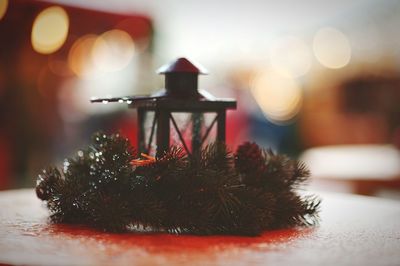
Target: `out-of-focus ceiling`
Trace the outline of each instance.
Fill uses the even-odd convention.
[[[400,22],[396,14],[400,9],[400,3],[395,0],[376,1],[372,0],[303,1],[291,0],[272,1],[258,0],[249,1],[241,0],[236,1],[226,0],[215,1],[207,0],[200,1],[190,0],[183,1],[175,0],[153,1],[145,0],[115,0],[111,1],[93,0],[89,1],[71,0],[50,0],[53,2],[101,10],[126,13],[133,12],[139,12],[149,15],[154,21],[157,33],[158,46],[156,50],[161,56],[163,61],[170,59],[183,54],[212,63],[216,57],[223,61],[229,61],[229,58],[236,57],[250,59],[255,58],[263,60],[263,54],[277,38],[286,35],[299,36],[308,43],[312,43],[312,38],[319,28],[326,27],[335,27],[342,31],[356,47],[361,46],[360,51],[367,50],[367,53],[373,53],[373,49],[380,51],[389,45],[400,43],[396,36],[397,26]]]

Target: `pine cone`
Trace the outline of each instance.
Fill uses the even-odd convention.
[[[256,173],[265,169],[265,164],[263,155],[262,150],[256,143],[252,142],[245,142],[237,148],[235,156],[235,165],[237,170],[241,173]]]

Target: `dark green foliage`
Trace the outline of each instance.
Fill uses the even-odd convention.
[[[189,156],[180,147],[173,147],[162,157],[139,166],[132,165],[132,160],[137,157],[128,140],[118,135],[106,135],[98,133],[93,136],[93,144],[85,150],[79,151],[77,157],[66,160],[62,172],[55,168],[49,168],[39,175],[36,190],[37,196],[46,202],[51,212],[51,219],[55,222],[83,224],[113,232],[124,232],[133,227],[138,228],[142,227],[157,231],[165,231],[173,233],[186,233],[204,235],[213,234],[257,235],[265,230],[302,225],[314,225],[318,220],[318,209],[320,201],[315,197],[301,197],[294,191],[307,180],[309,173],[305,165],[281,155],[277,155],[269,150],[264,151],[254,143],[245,143],[233,154],[224,144],[216,143],[206,146],[197,156]]]

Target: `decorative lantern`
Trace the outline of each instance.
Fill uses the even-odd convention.
[[[228,99],[217,99],[202,91],[197,91],[197,76],[206,72],[182,57],[171,64],[163,67],[158,71],[166,76],[166,89],[151,96],[93,99],[92,102],[127,102],[129,107],[138,109],[138,147],[145,159],[135,157],[127,140],[117,134],[109,136],[101,133],[95,134],[93,144],[75,157],[66,160],[68,171],[61,171],[54,167],[49,167],[38,178],[36,193],[41,200],[46,201],[54,222],[79,223],[112,232],[124,232],[145,226],[155,232],[170,232],[175,234],[216,235],[234,235],[253,236],[260,235],[263,231],[298,226],[307,226],[317,224],[320,201],[316,196],[300,196],[295,190],[309,177],[309,171],[305,165],[282,155],[277,155],[269,150],[264,150],[255,143],[246,142],[238,147],[235,153],[224,147],[211,145],[204,156],[199,156],[202,145],[216,124],[216,136],[214,141],[225,142],[225,128],[226,110],[236,108],[236,101]],[[190,158],[190,163],[179,153],[171,153],[165,156],[170,144],[177,145],[173,140],[171,132],[176,132],[178,139]],[[185,114],[191,124],[180,129],[174,115]],[[216,116],[208,126],[203,125],[204,117],[209,112]],[[151,148],[159,160],[153,158],[149,152],[155,134],[155,148]],[[151,112],[150,130],[146,130],[146,121]],[[193,129],[185,140],[183,131],[189,128]],[[235,162],[230,161],[235,155]]]
[[[116,98],[110,98],[92,99],[91,102],[126,102],[130,108],[137,109],[138,126],[137,131],[137,145],[139,152],[149,154],[151,153],[151,148],[155,137],[156,147],[156,156],[161,157],[169,148],[171,144],[179,144],[174,142],[171,138],[171,133],[173,128],[177,134],[179,141],[189,155],[197,153],[201,148],[214,126],[216,126],[216,136],[214,141],[225,142],[226,130],[226,109],[236,109],[236,101],[232,99],[226,99],[216,98],[206,91],[198,90],[198,74],[207,74],[207,70],[200,66],[194,64],[185,58],[180,58],[171,63],[163,66],[157,72],[165,75],[165,89],[162,90],[150,96],[136,96]],[[185,114],[189,121],[184,128],[180,129],[174,115],[175,114]],[[214,113],[215,117],[207,127],[204,123],[204,113]],[[191,123],[191,135],[185,138],[182,131],[186,131],[189,126]],[[145,127],[149,120],[151,121],[149,130]]]

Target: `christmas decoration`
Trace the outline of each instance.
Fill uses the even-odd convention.
[[[236,108],[236,101],[231,99],[219,99],[197,89],[197,75],[207,73],[202,67],[195,65],[183,57],[161,68],[158,72],[166,75],[166,89],[151,96],[140,96],[95,99],[91,102],[126,102],[130,107],[138,110],[138,129],[137,152],[130,144],[128,140],[117,134],[109,135],[98,133],[94,135],[92,145],[78,153],[76,157],[65,160],[62,171],[52,166],[39,175],[36,190],[37,196],[46,202],[51,214],[51,221],[58,223],[82,224],[113,232],[122,232],[134,229],[147,229],[158,232],[185,233],[205,235],[215,234],[257,235],[266,230],[301,225],[312,225],[318,222],[318,209],[320,202],[315,196],[300,196],[294,191],[305,182],[309,175],[306,166],[283,155],[276,155],[270,150],[263,150],[256,144],[247,142],[237,148],[236,153],[231,152],[225,144],[225,128],[226,110]],[[192,126],[192,133],[189,137],[191,145],[188,145],[174,118],[172,113],[189,113]],[[145,140],[145,118],[149,112],[154,112],[147,144]],[[215,118],[203,132],[204,113],[216,113]],[[207,145],[205,143],[215,123],[217,127],[215,141]],[[170,139],[171,123],[179,137],[179,142],[175,143]],[[156,151],[151,150],[154,132],[156,136]]]
[[[220,98],[215,97],[205,90],[198,90],[198,75],[209,73],[206,69],[198,64],[194,64],[185,58],[179,58],[169,64],[162,66],[158,71],[159,74],[165,75],[165,88],[150,96],[131,96],[112,98],[95,98],[90,101],[97,103],[103,103],[114,102],[127,103],[130,108],[137,109],[138,126],[137,129],[137,147],[140,153],[153,153],[152,146],[155,137],[156,156],[162,156],[168,149],[171,143],[182,146],[188,154],[198,153],[204,145],[214,126],[216,127],[216,135],[213,141],[225,142],[226,128],[226,109],[236,109],[236,102],[234,99]],[[179,128],[179,124],[174,115],[182,115],[189,114],[189,120],[192,134],[185,140],[182,130],[188,130],[188,125]],[[209,126],[205,129],[204,116],[206,114],[216,114]],[[174,141],[172,137],[173,132],[177,132],[178,141]],[[148,119],[151,125],[148,131],[145,125]],[[146,136],[146,131],[151,132]]]
[[[65,160],[63,169],[49,168],[39,175],[36,190],[37,196],[46,202],[51,214],[51,221],[58,223],[82,224],[112,232],[121,232],[143,228],[159,232],[182,233],[205,235],[214,234],[257,235],[266,230],[304,225],[315,225],[318,220],[319,199],[314,196],[300,196],[295,192],[307,179],[309,173],[304,165],[283,155],[277,155],[269,150],[264,150],[253,143],[243,143],[234,154],[222,143],[214,143],[204,147],[196,156],[191,156],[181,147],[173,146],[161,156],[156,158],[145,155],[138,158],[135,150],[126,139],[118,134],[108,135],[98,133],[93,136],[93,143],[87,149],[79,151],[76,156]]]

